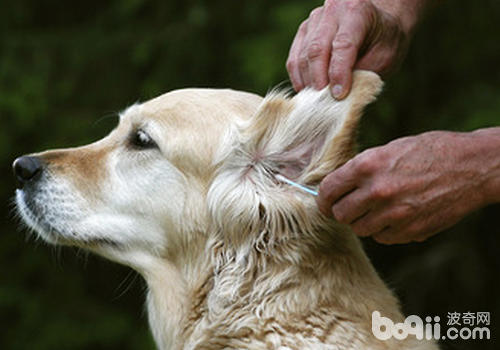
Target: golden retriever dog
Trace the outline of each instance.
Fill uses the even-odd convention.
[[[174,91],[127,109],[121,114],[118,127],[102,140],[83,147],[49,151],[18,158],[12,165],[20,184],[16,197],[18,211],[27,225],[49,243],[81,247],[133,268],[143,276],[148,286],[147,306],[150,326],[159,349],[278,349],[282,350],[411,349],[437,349],[434,341],[412,335],[402,339],[378,340],[371,329],[374,310],[398,323],[404,320],[396,298],[380,279],[350,228],[322,215],[317,208],[314,196],[275,179],[278,174],[316,189],[324,176],[350,159],[354,155],[356,127],[364,106],[374,100],[383,85],[376,73],[357,71],[351,94],[343,101],[334,100],[327,89],[320,91],[307,89],[292,97],[274,91],[264,98],[253,94],[229,90],[189,89]]]

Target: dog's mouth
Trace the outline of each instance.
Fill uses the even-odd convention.
[[[33,200],[33,196],[29,195],[28,192],[22,189],[17,189],[16,192],[16,200],[15,198],[17,212],[25,225],[30,229],[34,231],[44,239],[50,243],[57,244],[58,242],[58,234],[54,227],[51,226],[50,223],[45,221],[35,201]]]
[[[31,230],[35,232],[48,243],[56,245],[75,246],[83,248],[92,249],[107,247],[119,249],[121,245],[120,243],[108,238],[98,237],[95,238],[83,237],[77,232],[69,229],[69,225],[56,224],[57,221],[64,221],[65,213],[56,214],[58,212],[48,211],[45,206],[40,204],[41,200],[37,198],[36,191],[31,190],[16,189],[16,205],[18,214],[26,226]]]

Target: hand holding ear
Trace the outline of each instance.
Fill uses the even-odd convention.
[[[326,0],[324,5],[312,11],[308,19],[303,22],[300,26],[291,47],[286,65],[294,90],[299,91],[308,85],[319,90],[330,84],[332,91],[332,95],[338,99],[344,98],[351,89],[353,69],[370,70],[383,75],[393,69],[403,58],[410,39],[410,33],[416,21],[423,0],[403,0],[399,1],[383,0],[353,0],[349,1],[341,0]]]
[[[430,236],[453,225],[469,213],[487,204],[500,201],[500,156],[498,152],[500,145],[500,128],[491,128],[470,133],[432,132],[396,140],[386,145],[364,151],[341,167],[325,177],[319,188],[318,206],[325,215],[332,215],[341,223],[350,224],[354,232],[360,236],[372,236],[377,242],[389,244],[424,240]]]

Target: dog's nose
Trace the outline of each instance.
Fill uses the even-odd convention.
[[[41,172],[42,168],[42,164],[39,158],[31,156],[23,156],[16,159],[13,163],[13,170],[16,177],[21,187],[27,182],[33,179]]]

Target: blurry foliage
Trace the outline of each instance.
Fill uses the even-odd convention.
[[[3,7],[0,13],[0,152],[2,227],[0,238],[0,349],[154,349],[142,304],[145,292],[143,282],[127,269],[75,250],[47,247],[17,231],[10,203],[15,188],[9,164],[18,155],[44,149],[86,143],[104,136],[115,125],[117,112],[136,101],[143,101],[169,90],[188,86],[229,87],[264,94],[272,87],[287,80],[285,63],[288,50],[298,25],[320,1],[228,1],[159,1],[129,0],[72,2],[20,0]],[[430,14],[421,26],[401,70],[387,81],[385,92],[368,110],[362,124],[360,142],[363,148],[385,143],[395,138],[434,129],[465,131],[500,124],[500,72],[497,68],[499,58],[500,2],[492,0],[477,2],[456,0],[444,3]],[[383,276],[401,297],[407,313],[446,316],[447,312],[488,311],[492,313],[492,341],[447,342],[446,349],[497,349],[500,286],[496,282],[500,270],[498,205],[484,209],[426,243],[387,247],[366,241],[368,253]]]

